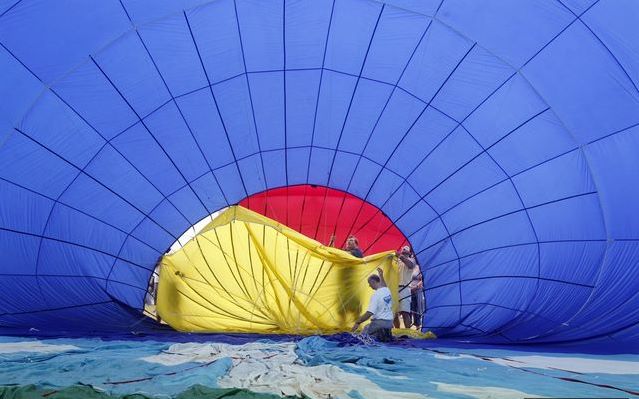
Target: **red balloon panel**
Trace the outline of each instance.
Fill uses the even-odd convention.
[[[334,246],[342,248],[349,234],[356,236],[363,251],[367,255],[388,250],[396,250],[407,243],[406,238],[401,232],[383,212],[373,205],[353,195],[337,190],[319,186],[305,185],[298,185],[268,190],[251,196],[241,201],[240,205],[275,220],[292,228],[307,236],[325,244],[329,243],[330,238],[333,233],[336,237]]]

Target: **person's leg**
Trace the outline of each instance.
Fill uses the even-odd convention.
[[[418,320],[419,318],[417,312],[417,304],[418,306],[417,300],[417,296],[415,292],[411,292],[411,301],[410,312],[411,320],[413,325],[418,326],[419,324]]]
[[[400,316],[404,324],[404,328],[410,328],[411,324],[410,313],[410,294],[409,294],[399,300],[399,309]]]
[[[377,320],[371,320],[371,321],[365,328],[367,334],[370,335],[374,335],[380,327],[379,324]]]
[[[394,314],[394,317],[393,324],[395,328],[400,328],[400,317],[399,319],[400,312],[398,312]]]
[[[392,326],[392,322],[389,320],[381,320],[380,323],[380,328],[378,333],[378,337],[377,339],[381,342],[388,342],[392,341],[392,331],[391,333]]]
[[[401,312],[402,319],[404,324],[404,328],[410,328],[412,324],[411,321],[411,319],[410,312],[403,311],[405,312]]]
[[[393,336],[392,335],[391,328],[386,328],[381,330],[380,331],[376,339],[381,342],[388,342],[392,341]]]
[[[415,325],[419,328],[417,329],[421,329],[423,315],[425,310],[424,297],[424,295],[422,291],[418,291],[416,294],[417,303],[415,317]]]
[[[393,325],[393,321],[389,320],[372,320],[365,330],[367,330],[367,334],[374,338],[376,340],[382,342],[387,342],[391,340],[392,336],[391,329]]]

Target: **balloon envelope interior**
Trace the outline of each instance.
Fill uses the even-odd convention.
[[[264,1],[239,0],[142,2],[133,0],[65,3],[26,0],[0,3],[0,297],[0,326],[6,330],[128,331],[138,320],[150,276],[162,255],[183,232],[209,214],[275,188],[290,227],[325,241],[332,229],[341,239],[369,212],[383,214],[394,241],[409,241],[423,269],[427,309],[423,326],[444,337],[511,342],[558,342],[603,339],[636,344],[639,340],[639,185],[635,184],[639,163],[639,3],[632,1],[539,1],[513,2],[362,0]],[[332,204],[328,223],[319,216],[325,200]],[[344,194],[342,199],[322,186]]]

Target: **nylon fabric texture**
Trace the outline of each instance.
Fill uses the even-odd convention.
[[[388,217],[376,207],[351,194],[324,187],[305,185],[298,185],[273,189],[252,195],[241,201],[239,205],[258,213],[296,230],[308,237],[326,244],[330,242],[331,236],[335,238],[334,247],[342,248],[350,235],[355,236],[358,240],[359,246],[366,255],[400,248],[407,243],[407,239]]]
[[[139,394],[112,395],[95,389],[90,386],[81,385],[66,387],[61,389],[41,388],[34,385],[28,385],[24,386],[10,386],[4,387],[0,386],[0,397],[7,399],[40,399],[44,397],[55,399],[149,399],[159,398],[164,396],[151,396]],[[200,385],[196,385],[175,396],[176,399],[188,399],[205,397],[209,399],[271,399],[280,398],[283,396],[277,395],[261,394],[239,389],[224,389],[208,388]]]
[[[639,347],[639,143],[639,4],[634,0],[286,0],[156,0],[152,6],[141,0],[82,1],[0,0],[0,330],[117,334],[139,325],[149,279],[158,260],[185,231],[208,215],[270,190],[306,185],[325,187],[352,195],[383,213],[414,249],[424,274],[426,305],[423,327],[441,337],[464,341],[538,344],[603,342],[621,348]]]
[[[227,209],[207,226],[180,250],[163,258],[161,266],[157,308],[162,319],[177,330],[193,332],[253,332],[273,334],[327,334],[350,330],[354,322],[366,309],[374,291],[367,286],[366,279],[382,267],[396,307],[398,296],[398,269],[394,252],[388,251],[359,259],[344,251],[326,246],[272,220],[239,206],[234,206]]]

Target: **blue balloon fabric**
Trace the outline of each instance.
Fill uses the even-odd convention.
[[[12,329],[125,331],[138,321],[132,309],[141,309],[149,278],[159,257],[188,227],[215,211],[266,189],[310,183],[346,191],[380,208],[410,240],[425,271],[426,312],[424,327],[449,338],[511,342],[561,342],[603,339],[630,344],[639,342],[639,123],[639,3],[633,0],[531,0],[512,2],[493,0],[282,0],[82,1],[2,0],[0,10],[0,327]]]

